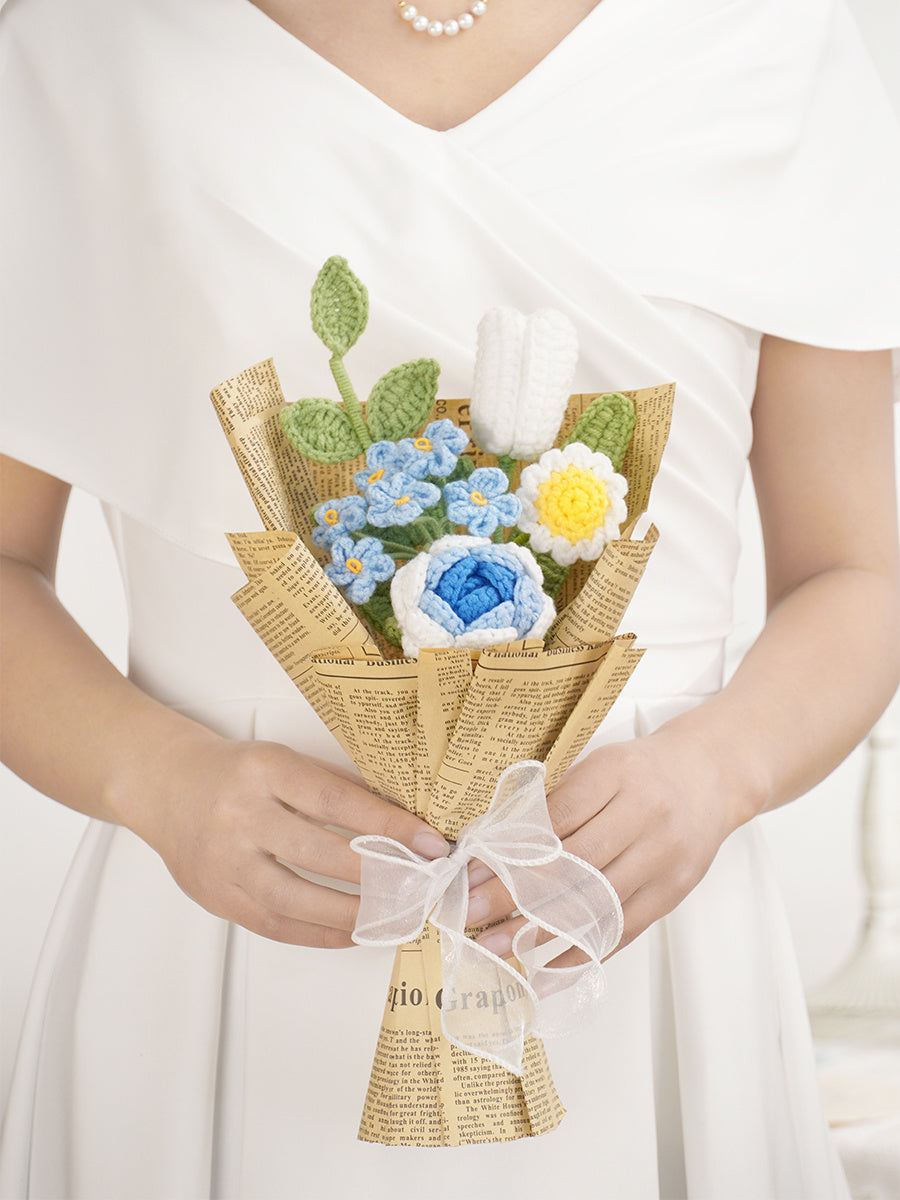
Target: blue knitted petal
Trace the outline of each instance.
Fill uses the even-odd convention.
[[[455,562],[444,571],[438,581],[432,585],[434,590],[447,604],[456,609],[460,596],[470,589],[470,577],[477,572],[479,565],[474,557],[466,556]]]
[[[467,509],[464,516],[459,518],[455,517],[448,506],[448,514],[451,520],[456,520],[460,523],[466,523],[469,531],[472,535],[483,537],[490,537],[498,526],[499,521],[493,504],[482,506],[470,504]]]
[[[490,507],[496,515],[499,523],[505,526],[515,525],[521,514],[521,503],[517,496],[508,493],[497,497],[492,502]]]
[[[518,622],[515,606],[512,601],[507,601],[498,605],[470,623],[468,627],[470,630],[487,629],[515,628],[517,633],[522,633],[532,624],[521,626]]]
[[[443,497],[449,508],[450,504],[462,503],[470,503],[469,498],[471,490],[468,480],[457,480],[443,485]]]
[[[502,600],[495,587],[486,584],[480,587],[470,591],[460,598],[454,607],[461,620],[469,627],[482,619],[502,604]]]
[[[459,636],[465,632],[465,625],[453,610],[443,599],[430,589],[425,589],[419,604],[420,610],[453,636]]]
[[[432,557],[428,564],[424,584],[425,589],[435,589],[446,570],[456,562],[470,557],[470,551],[466,548],[458,547],[442,551],[439,556]]]
[[[531,578],[523,577],[517,581],[514,599],[517,611],[521,614],[516,623],[518,628],[527,629],[534,625],[543,610],[544,592]]]
[[[508,490],[508,479],[504,471],[496,467],[481,467],[475,469],[464,483],[470,491],[478,491],[487,499],[492,500]]]

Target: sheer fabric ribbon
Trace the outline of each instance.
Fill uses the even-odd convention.
[[[565,851],[552,829],[546,803],[543,764],[526,760],[507,768],[499,778],[489,810],[465,827],[449,857],[428,862],[394,840],[373,834],[357,837],[350,844],[361,856],[361,902],[353,939],[359,944],[373,946],[401,945],[416,939],[429,919],[441,934],[442,986],[432,1002],[440,1004],[442,1031],[450,1042],[521,1075],[525,1036],[552,1037],[573,1032],[591,1015],[606,992],[601,960],[612,951],[622,934],[622,910],[614,889],[600,871]],[[468,895],[467,864],[478,858],[502,880],[519,912],[528,919],[513,939],[512,954],[522,965],[524,974],[464,934]],[[571,946],[583,951],[588,961],[572,966],[547,965]]]

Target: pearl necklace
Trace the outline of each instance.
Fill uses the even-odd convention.
[[[411,25],[412,30],[420,33],[424,32],[435,38],[442,36],[452,37],[465,30],[471,29],[475,22],[475,18],[483,15],[487,9],[486,0],[473,0],[468,9],[456,18],[444,21],[432,20],[419,12],[415,5],[406,3],[406,0],[399,0],[398,7],[400,17]]]

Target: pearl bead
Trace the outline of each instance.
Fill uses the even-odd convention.
[[[437,38],[442,36],[453,37],[464,31],[472,28],[476,18],[482,16],[487,10],[486,0],[473,0],[468,9],[455,18],[444,20],[433,20],[420,12],[415,5],[405,3],[405,0],[400,0],[398,7],[401,18],[411,25],[412,29],[419,33],[427,32],[430,37]]]

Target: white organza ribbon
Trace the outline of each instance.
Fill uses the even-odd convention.
[[[465,827],[449,857],[427,861],[393,839],[375,835],[358,836],[350,844],[361,856],[361,900],[353,941],[370,946],[400,945],[415,940],[429,918],[441,933],[442,988],[434,999],[440,1006],[443,1033],[452,1043],[521,1075],[524,1038],[530,1034],[543,1038],[571,1033],[586,1020],[606,992],[601,960],[615,947],[622,934],[622,910],[616,893],[601,871],[565,851],[552,829],[546,803],[543,764],[525,760],[508,768],[499,778],[489,811]],[[474,858],[486,864],[503,883],[526,922],[513,939],[512,953],[522,964],[525,975],[465,935],[468,890],[467,865]],[[588,962],[564,968],[545,965],[570,947],[577,947],[588,956]],[[541,930],[554,937],[541,942]]]

